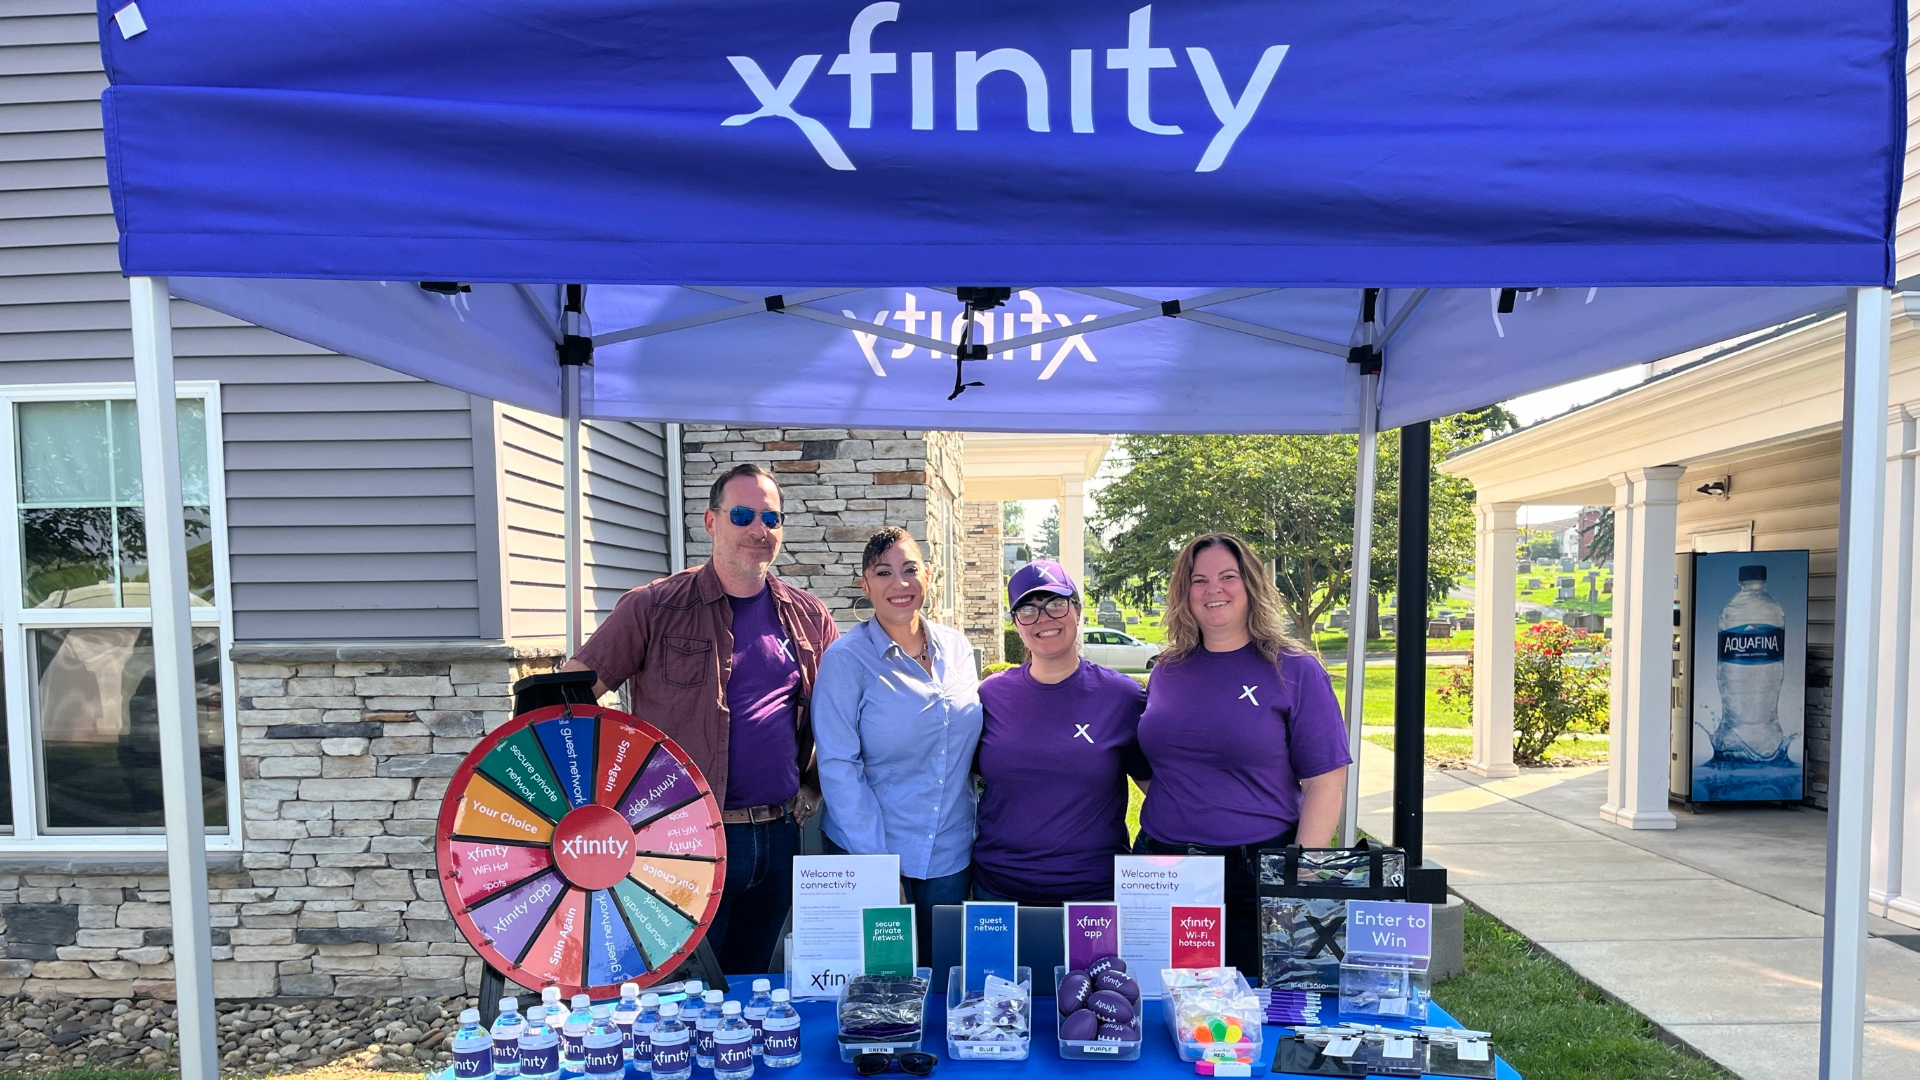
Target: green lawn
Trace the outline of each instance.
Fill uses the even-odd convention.
[[[1393,667],[1386,665],[1368,665],[1363,700],[1363,717],[1366,724],[1391,724],[1393,720],[1393,696],[1396,679]],[[1439,698],[1436,691],[1446,680],[1449,668],[1443,665],[1430,665],[1427,670],[1427,727],[1471,728],[1471,711],[1458,707]],[[1345,663],[1328,665],[1328,669],[1333,678],[1335,692],[1344,700],[1346,692]]]
[[[1608,616],[1612,615],[1612,594],[1601,592],[1597,605],[1589,602],[1585,570],[1561,571],[1556,563],[1536,564],[1532,572],[1519,575],[1516,584],[1517,599],[1523,604],[1557,607]],[[1561,575],[1575,578],[1577,600],[1570,602],[1558,600],[1557,580]],[[1600,569],[1598,580],[1604,590],[1605,583],[1613,579],[1612,570]],[[1542,588],[1529,590],[1526,586],[1529,577],[1538,577],[1543,583]]]
[[[1654,1038],[1650,1024],[1635,1011],[1606,999],[1598,989],[1494,919],[1469,908],[1466,917],[1465,974],[1434,987],[1433,998],[1469,1028],[1494,1032],[1495,1049],[1528,1080],[1729,1080],[1732,1076],[1712,1063],[1684,1053]]]
[[[1562,735],[1548,751],[1546,756],[1549,761],[1571,764],[1604,764],[1608,757],[1608,740],[1603,736]],[[1472,735],[1429,734],[1426,738],[1426,747],[1429,757],[1466,759],[1472,755]],[[1392,751],[1395,743],[1393,734],[1384,732],[1364,736],[1368,742]]]
[[[1314,646],[1327,661],[1333,661],[1346,656],[1350,637],[1345,631],[1327,631],[1314,635]],[[1429,653],[1451,652],[1471,652],[1474,638],[1473,631],[1458,631],[1447,638],[1427,638],[1427,649]],[[1395,647],[1395,638],[1370,638],[1367,644],[1367,652],[1371,655],[1391,654]]]

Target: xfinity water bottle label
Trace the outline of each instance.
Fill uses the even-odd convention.
[[[774,1058],[788,1057],[800,1053],[801,1038],[797,1018],[790,1018],[786,1023],[793,1026],[783,1026],[780,1021],[770,1019],[763,1027],[763,1049],[765,1057]]]
[[[452,1073],[456,1080],[480,1080],[493,1074],[491,1046],[454,1054]]]
[[[1778,663],[1784,660],[1784,629],[1778,626],[1744,625],[1720,630],[1718,637],[1718,658],[1721,663],[1744,664]]]

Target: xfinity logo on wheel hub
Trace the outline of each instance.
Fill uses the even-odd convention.
[[[635,846],[633,829],[622,815],[607,806],[590,805],[577,808],[564,816],[555,830],[552,850],[557,868],[575,886],[591,890],[608,888],[626,876],[633,867]]]

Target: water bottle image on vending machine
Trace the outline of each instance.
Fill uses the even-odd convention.
[[[1798,801],[1804,796],[1804,723],[1807,647],[1808,551],[1709,552],[1694,556],[1691,667],[1691,802]]]

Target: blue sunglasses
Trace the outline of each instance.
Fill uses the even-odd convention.
[[[769,509],[757,511],[745,506],[734,506],[728,510],[728,520],[737,527],[748,527],[757,515],[768,529],[782,528],[784,516],[781,512]]]

